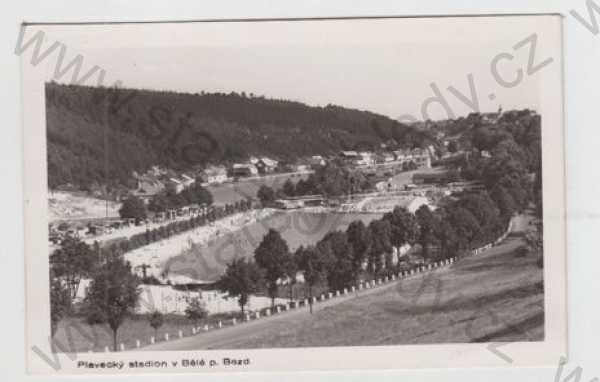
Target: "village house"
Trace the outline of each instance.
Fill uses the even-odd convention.
[[[136,189],[131,193],[135,196],[147,202],[153,196],[161,192],[165,189],[165,185],[159,180],[153,176],[149,175],[138,175],[134,173],[134,176],[136,180]]]
[[[258,170],[255,165],[251,164],[239,164],[239,163],[233,165],[231,170],[232,176],[237,177],[245,177],[254,176],[258,175]]]
[[[257,169],[259,173],[263,174],[267,173],[271,173],[275,171],[278,165],[278,161],[265,157],[261,157],[259,160],[252,164],[257,168]]]
[[[184,186],[182,182],[182,181],[175,177],[170,177],[167,182],[166,187],[169,191],[174,193],[177,194],[184,190]]]
[[[355,151],[341,151],[340,156],[345,163],[349,165],[359,165],[359,163],[362,159],[362,157]]]
[[[418,167],[425,168],[431,168],[431,157],[428,149],[423,149],[417,148],[412,151],[412,159],[411,159]]]
[[[309,161],[305,159],[300,159],[296,161],[296,162],[292,167],[294,172],[301,172],[301,173],[309,171],[311,166]]]
[[[324,158],[320,155],[315,155],[310,158],[309,157],[308,161],[311,168],[315,169],[316,167],[325,166],[326,162]]]
[[[185,174],[182,174],[179,178],[185,189],[189,187],[195,183],[195,179]]]
[[[205,169],[204,169],[201,176],[203,181],[208,184],[219,184],[224,182],[228,180],[227,173],[227,169],[223,166],[211,166]]]
[[[195,183],[195,179],[185,174],[180,175],[182,176],[175,176],[168,179],[166,183],[166,187],[168,190],[177,194],[187,188],[191,186]]]
[[[394,161],[395,159],[394,155],[392,153],[386,152],[382,154],[384,164],[385,163],[389,163]]]
[[[357,162],[358,165],[366,166],[370,166],[375,164],[375,157],[374,153],[370,152],[360,152],[358,154],[360,158]]]
[[[394,156],[395,156],[395,160],[401,162],[401,163],[406,162],[412,159],[412,155],[410,150],[402,149],[393,152]]]

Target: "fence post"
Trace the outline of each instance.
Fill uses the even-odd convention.
[[[192,333],[193,335],[196,334],[196,328],[194,327],[192,327]]]
[[[140,348],[141,344],[139,339],[136,339],[136,348]]]
[[[237,321],[236,320],[235,316],[233,319],[232,317],[232,325],[234,325],[235,326]]]
[[[331,299],[333,295],[332,292],[328,292],[327,297],[329,299]]]
[[[156,337],[152,336],[150,338],[150,343],[153,344],[155,343],[155,338]]]
[[[120,351],[124,351],[125,349],[125,347],[123,343],[120,343]]]
[[[271,312],[270,308],[267,308],[265,311],[265,316],[270,316]]]
[[[167,333],[165,333],[164,337],[165,341],[169,341],[169,334]]]
[[[207,325],[208,324],[204,325],[204,331],[208,331],[209,330],[209,326]]]
[[[281,312],[281,308],[278,304],[276,308],[276,313],[280,313]]]
[[[260,312],[258,311],[255,312],[255,317],[256,319],[260,318]]]
[[[105,346],[104,351],[106,352],[110,352],[109,347],[107,346]]]
[[[245,313],[245,321],[250,321],[250,315],[249,313]]]

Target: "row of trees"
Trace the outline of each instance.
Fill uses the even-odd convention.
[[[114,250],[123,253],[134,250],[154,242],[162,240],[178,234],[195,228],[200,227],[235,213],[249,211],[252,207],[252,201],[248,199],[246,200],[241,200],[235,203],[222,206],[214,206],[210,207],[205,215],[197,215],[185,220],[177,221],[172,222],[153,229],[147,229],[142,233],[135,234],[127,238],[109,244]]]
[[[401,263],[397,250],[406,245],[413,246],[417,244],[421,249],[421,257],[426,261],[449,258],[475,247],[492,241],[503,232],[509,219],[516,209],[500,209],[497,202],[486,192],[468,193],[433,212],[427,205],[421,206],[414,215],[404,208],[399,207],[366,225],[362,220],[353,221],[344,232],[339,230],[330,232],[315,245],[301,246],[292,252],[278,231],[270,229],[254,252],[254,260],[239,259],[230,264],[218,284],[219,288],[237,297],[243,312],[250,294],[264,291],[272,300],[272,306],[282,280],[287,282],[291,292],[299,271],[303,274],[307,297],[312,297],[313,287],[325,282],[330,290],[338,290],[356,285],[363,275],[381,276],[397,272]],[[504,200],[510,195],[497,193]]]

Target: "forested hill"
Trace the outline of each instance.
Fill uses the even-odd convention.
[[[46,88],[49,186],[53,188],[68,183],[84,188],[103,183],[109,178],[114,185],[125,185],[131,181],[132,171],[142,172],[156,164],[179,170],[185,170],[199,165],[220,163],[225,164],[246,159],[251,155],[266,155],[282,160],[292,161],[302,156],[334,153],[340,150],[373,149],[385,143],[403,147],[416,147],[434,143],[426,133],[375,113],[336,106],[312,107],[298,102],[260,97],[252,94],[220,93],[185,94],[172,92],[75,86],[49,83]]]

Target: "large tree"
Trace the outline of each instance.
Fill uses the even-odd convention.
[[[278,288],[277,281],[286,276],[286,266],[291,261],[289,249],[287,244],[278,231],[270,228],[259,245],[255,250],[255,261],[264,271],[267,284],[267,290],[268,294],[271,298],[272,303],[272,307],[274,307]]]
[[[460,207],[453,207],[449,212],[449,219],[457,234],[459,248],[464,249],[470,248],[473,242],[480,234],[481,229],[475,216],[467,209]]]
[[[117,352],[117,333],[119,328],[126,318],[132,314],[138,300],[139,293],[138,286],[140,282],[138,278],[132,273],[130,264],[119,258],[112,258],[98,268],[93,277],[85,300],[90,316],[88,316],[89,322],[97,324],[104,323],[108,324],[113,333],[113,349]]]
[[[361,220],[356,220],[349,225],[346,231],[347,239],[351,246],[352,270],[354,282],[357,283],[362,267],[362,266],[368,255],[372,239],[369,230]]]
[[[307,287],[307,291],[310,307],[310,311],[312,314],[312,291],[315,285],[316,285],[323,281],[326,275],[326,264],[327,262],[325,258],[326,254],[319,250],[319,248],[314,246],[309,246],[305,248],[301,246],[297,251],[298,257],[298,264],[299,268],[303,273],[304,282]]]
[[[295,252],[290,254],[287,259],[287,263],[285,265],[285,273],[287,278],[289,290],[289,298],[291,302],[293,299],[293,290],[294,286],[297,282],[298,265],[299,253],[297,249]]]
[[[439,223],[436,227],[435,237],[439,240],[440,246],[440,254],[442,258],[448,258],[452,257],[458,249],[459,241],[456,231],[448,219],[443,217],[439,219]]]
[[[156,339],[158,336],[158,330],[164,323],[164,315],[159,311],[153,311],[148,317],[149,322],[150,326],[154,329],[155,337]]]
[[[347,234],[342,231],[331,231],[320,242],[320,249],[328,245],[329,249],[323,252],[331,254],[324,258],[327,262],[327,278],[328,286],[335,291],[351,285],[355,279],[352,258],[352,247],[349,242]]]
[[[369,252],[369,270],[376,273],[382,270],[385,266],[389,266],[392,248],[391,235],[392,237],[391,229],[391,225],[389,221],[380,219],[382,220],[373,220],[368,226],[372,240]]]
[[[391,239],[392,245],[399,248],[407,244],[411,245],[415,243],[418,237],[419,229],[415,216],[403,207],[396,206],[393,211],[384,214],[383,219],[389,221],[391,225]]]
[[[146,218],[147,214],[146,207],[143,201],[139,198],[130,194],[123,202],[119,210],[119,214],[121,218],[132,218],[139,222],[141,220]]]
[[[250,295],[259,291],[263,282],[263,270],[254,262],[244,258],[235,259],[228,264],[224,273],[216,283],[218,289],[229,294],[230,296],[238,298],[238,303],[241,309],[242,314],[244,314],[246,304],[249,302]]]
[[[70,291],[62,280],[54,277],[51,270],[50,279],[50,307],[51,329],[51,336],[53,337],[56,332],[59,323],[71,310],[72,301]]]
[[[435,240],[435,233],[437,229],[437,225],[438,223],[436,218],[430,209],[427,205],[422,205],[415,213],[416,218],[419,226],[419,230],[418,241],[421,246],[422,250],[422,254],[424,258],[429,258],[429,247]]]
[[[185,310],[185,314],[187,318],[193,321],[197,324],[197,322],[207,317],[208,313],[205,306],[202,302],[198,297],[194,297],[189,301],[188,305]]]
[[[67,236],[62,241],[59,248],[54,251],[50,256],[50,266],[54,276],[66,285],[70,292],[71,300],[76,297],[80,282],[82,278],[89,277],[93,272],[97,264],[98,257],[94,254],[89,245],[77,238],[71,236]]]
[[[276,195],[274,190],[270,187],[266,185],[262,184],[264,185],[261,185],[257,192],[257,196],[260,201],[264,205],[271,203],[276,199]]]

